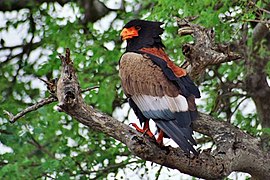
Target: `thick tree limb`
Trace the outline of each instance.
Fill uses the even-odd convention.
[[[198,177],[208,179],[219,179],[228,176],[231,172],[236,171],[247,172],[257,179],[265,179],[265,177],[270,177],[270,155],[262,151],[259,145],[259,140],[243,132],[237,128],[226,122],[216,120],[207,114],[200,113],[198,120],[194,122],[193,126],[195,131],[202,133],[212,138],[217,147],[215,150],[206,150],[200,153],[199,157],[187,157],[181,149],[172,147],[162,148],[156,144],[153,140],[143,136],[139,133],[127,125],[87,105],[84,101],[81,95],[81,90],[73,64],[70,58],[70,53],[68,49],[65,56],[60,56],[62,64],[61,76],[57,84],[57,92],[58,106],[66,113],[70,115],[83,124],[94,130],[102,132],[126,144],[130,151],[135,155],[143,159],[157,163],[170,168],[177,169],[182,172]],[[25,114],[28,112],[25,111],[18,114]],[[22,116],[16,115],[17,119]]]
[[[234,171],[239,171],[251,174],[254,179],[261,179],[270,178],[270,155],[262,150],[259,145],[260,141],[226,122],[216,120],[212,117],[206,114],[200,113],[198,120],[194,122],[193,127],[195,131],[206,135],[212,138],[216,146],[215,150],[205,150],[200,153],[198,157],[187,157],[180,148],[162,148],[156,144],[153,140],[143,136],[132,128],[101,112],[86,104],[81,95],[81,90],[76,73],[71,60],[69,50],[67,50],[65,56],[60,56],[62,64],[61,76],[57,83],[56,95],[59,102],[58,105],[60,109],[74,118],[81,123],[94,130],[102,132],[126,144],[130,151],[135,155],[143,159],[157,163],[170,168],[177,169],[182,172],[194,176],[207,179],[220,179],[225,177]],[[192,57],[187,59],[195,68],[192,69],[194,76],[204,70],[206,65],[220,63],[240,58],[239,55],[229,51],[227,47],[212,46],[213,44],[212,31],[208,31],[205,36],[205,30],[187,23],[191,28],[189,29],[182,29],[189,33],[200,34],[204,36],[196,36],[203,41],[206,40],[206,44],[200,44],[200,46],[190,45],[186,55],[189,57],[193,56],[193,53],[198,53],[197,49],[204,48],[205,52],[200,54],[201,58],[195,57],[198,61],[192,61]],[[209,57],[209,62],[203,62],[207,57]],[[198,32],[192,31],[192,29],[197,27]],[[210,47],[210,51],[205,50]]]
[[[270,31],[268,27],[267,27],[265,23],[261,22],[259,22],[255,27],[253,31],[253,43],[255,44],[262,41],[262,39],[266,37],[266,36],[269,32]],[[268,23],[270,26],[270,20],[267,21],[269,21]]]
[[[244,82],[242,89],[248,93],[248,96],[254,100],[257,109],[259,120],[264,128],[270,128],[270,102],[268,96],[270,93],[270,87],[267,82],[267,74],[265,68],[269,60],[268,56],[261,57],[260,52],[260,48],[262,48],[262,40],[265,39],[264,45],[268,48],[264,51],[270,51],[270,40],[269,42],[270,33],[269,28],[261,22],[256,25],[253,32],[253,46],[251,49],[246,46],[247,40],[244,32],[242,45],[235,45],[238,47],[227,45],[215,44],[214,37],[214,31],[205,28],[199,25],[193,24],[189,21],[193,20],[197,17],[190,17],[192,18],[178,19],[178,24],[179,28],[178,33],[180,36],[189,35],[193,35],[195,43],[191,44],[185,44],[183,47],[183,52],[186,57],[186,63],[182,66],[188,69],[191,77],[196,78],[204,72],[207,66],[219,64],[230,61],[237,60],[241,58],[245,61],[246,72]],[[270,136],[263,137],[266,143],[262,145],[269,149],[270,145],[269,142]],[[236,50],[241,53],[241,55],[235,52]],[[189,64],[191,67],[189,70]]]
[[[267,81],[267,77],[268,77],[266,69],[267,65],[269,61],[269,54],[262,55],[261,51],[270,52],[270,30],[266,25],[262,23],[258,23],[255,27],[253,31],[253,46],[251,50],[246,48],[245,55],[245,65],[247,70],[245,78],[246,87],[247,93],[251,96],[255,103],[259,119],[263,128],[270,128],[270,100],[269,102],[270,87]],[[262,145],[266,150],[270,150],[270,138],[269,134],[263,134],[261,137],[262,141]]]
[[[67,51],[66,56],[60,56],[62,63],[62,67],[61,76],[58,82],[57,89],[57,96],[61,110],[70,115],[83,124],[94,130],[102,132],[126,144],[130,151],[135,155],[142,158],[180,171],[194,176],[209,179],[217,179],[226,177],[233,171],[238,171],[250,173],[254,177],[258,179],[263,179],[270,176],[270,155],[261,150],[259,144],[259,140],[245,133],[228,123],[216,120],[208,115],[200,113],[199,119],[194,124],[194,130],[203,134],[210,136],[215,142],[217,149],[210,151],[202,151],[198,157],[187,157],[180,148],[173,148],[169,147],[164,149],[161,148],[152,140],[140,134],[128,126],[105,114],[87,105],[82,98],[79,84],[73,64],[69,57],[69,51]]]

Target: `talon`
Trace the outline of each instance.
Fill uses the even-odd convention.
[[[161,130],[160,129],[158,137],[156,141],[160,146],[164,146],[163,142],[164,132]]]
[[[143,129],[142,129],[135,123],[131,123],[128,125],[132,125],[138,132],[144,133]]]
[[[132,125],[138,132],[143,133],[144,136],[146,134],[151,138],[155,137],[154,136],[152,132],[150,131],[149,127],[149,123],[147,122],[145,122],[145,124],[143,128],[143,129],[139,127],[136,123],[131,123],[128,125]]]
[[[147,134],[150,138],[153,138],[154,136],[148,127],[144,132],[143,135]]]

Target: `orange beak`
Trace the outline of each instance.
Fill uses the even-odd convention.
[[[138,31],[135,27],[131,27],[129,28],[125,28],[121,31],[120,35],[122,40],[124,41],[125,40],[130,39],[136,36],[139,36]]]

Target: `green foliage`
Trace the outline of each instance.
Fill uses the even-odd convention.
[[[266,71],[269,77],[270,77],[270,60],[267,64]]]
[[[157,20],[165,23],[164,43],[167,47],[166,51],[177,64],[181,64],[184,58],[181,47],[185,43],[193,42],[192,36],[181,38],[177,35],[177,28],[174,17],[199,16],[194,22],[215,30],[217,42],[228,43],[232,41],[241,39],[243,26],[247,20],[256,19],[256,8],[248,6],[248,1],[213,1],[207,0],[199,1],[145,0],[141,1],[125,1],[125,10],[114,11],[115,15],[110,27],[96,26],[99,22],[82,25],[83,10],[77,2],[64,4],[72,11],[73,18],[63,17],[63,13],[58,13],[63,9],[56,3],[44,3],[40,5],[29,5],[30,9],[24,9],[18,12],[16,17],[6,17],[7,21],[4,27],[0,27],[0,33],[13,29],[26,29],[26,35],[19,36],[24,44],[29,43],[34,35],[31,52],[11,58],[7,57],[17,55],[16,49],[21,51],[21,47],[15,48],[11,52],[4,52],[4,57],[0,61],[0,112],[7,110],[14,114],[45,97],[49,96],[44,85],[36,80],[38,76],[47,79],[56,78],[59,74],[60,61],[57,57],[58,53],[63,53],[66,47],[70,48],[82,89],[98,85],[100,88],[84,94],[87,103],[109,114],[113,114],[116,108],[121,107],[124,101],[118,76],[118,61],[124,51],[119,38],[119,25],[125,23],[134,18],[145,18],[149,20]],[[8,123],[6,116],[0,114],[0,142],[12,148],[13,152],[0,155],[0,179],[37,179],[54,177],[58,179],[87,179],[91,178],[104,179],[111,173],[116,177],[120,169],[125,167],[136,159],[132,156],[123,144],[98,132],[93,132],[63,113],[56,112],[53,108],[55,103],[41,108],[28,114],[13,124]],[[217,67],[210,67],[202,77],[200,89],[206,95],[200,100],[203,104],[198,109],[230,121],[240,128],[258,137],[262,131],[269,134],[269,129],[257,130],[260,125],[256,112],[245,113],[238,105],[245,102],[248,104],[252,103],[244,91],[237,87],[233,88],[228,92],[222,89],[223,85],[243,81],[245,71],[242,62],[225,63]],[[145,166],[145,161],[138,160],[136,165],[132,170],[140,169]],[[230,103],[225,105],[232,111],[229,115],[222,105],[224,97]],[[269,53],[261,46],[260,55],[269,57]],[[29,26],[31,16],[34,20],[35,27]],[[270,63],[267,64],[266,71],[270,77]],[[263,1],[257,1],[257,7],[263,7]],[[226,93],[234,94],[227,98]],[[135,12],[140,4],[140,10]],[[248,36],[252,36],[250,30]],[[146,168],[145,173],[149,173]]]

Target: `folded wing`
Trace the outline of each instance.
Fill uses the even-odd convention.
[[[120,61],[120,69],[119,71],[123,89],[125,94],[131,99],[133,110],[134,108],[135,113],[148,119],[153,119],[159,128],[163,131],[171,138],[187,153],[191,151],[195,154],[198,154],[193,147],[196,143],[192,136],[191,122],[195,117],[197,113],[194,99],[198,94],[190,93],[189,85],[190,82],[183,77],[182,80],[173,79],[167,76],[162,67],[153,61],[151,57],[146,57],[138,53],[128,52],[123,55]],[[192,89],[196,93],[196,90]]]

